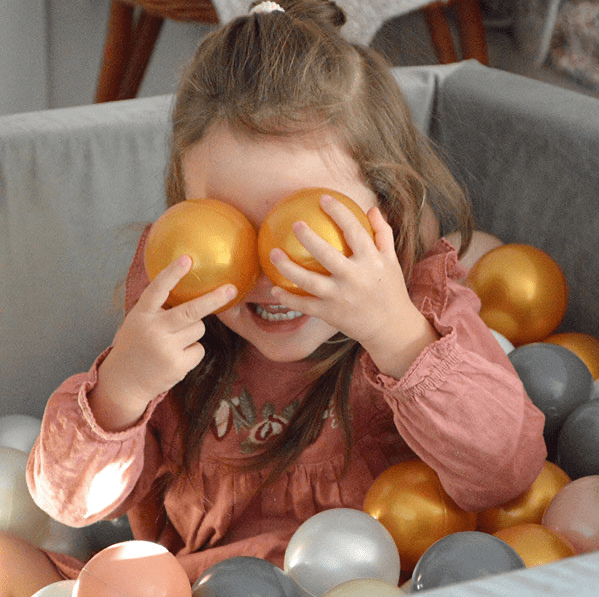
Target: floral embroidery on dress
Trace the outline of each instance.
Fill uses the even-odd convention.
[[[256,414],[256,409],[252,395],[243,387],[237,396],[224,398],[220,403],[216,411],[213,422],[213,432],[217,440],[222,440],[233,426],[238,435],[242,430],[249,430],[248,437],[242,441],[240,446],[242,453],[249,453],[258,449],[273,436],[282,433],[299,407],[299,400],[295,400],[284,408],[281,413],[277,413],[273,403],[266,403],[262,409],[260,420]]]
[[[213,431],[217,440],[221,440],[227,434],[232,424],[238,434],[241,429],[247,428],[251,428],[254,423],[256,418],[253,400],[250,394],[243,388],[238,396],[233,398],[227,397],[221,401],[215,413]]]
[[[237,435],[244,430],[249,430],[248,435],[240,444],[241,452],[245,454],[253,452],[259,449],[272,437],[283,433],[300,405],[299,399],[294,400],[278,414],[274,405],[269,402],[264,405],[259,417],[257,417],[253,396],[243,387],[237,396],[223,398],[220,403],[215,413],[212,428],[214,436],[220,442],[233,427]],[[339,421],[332,403],[323,415],[323,419],[330,419],[331,428],[339,427]]]
[[[266,403],[262,410],[262,420],[258,421],[250,430],[248,437],[241,443],[241,449],[242,453],[250,453],[257,450],[272,437],[283,433],[297,409],[299,405],[299,401],[295,400],[289,405],[279,414],[272,403]]]

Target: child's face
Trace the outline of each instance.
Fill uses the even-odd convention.
[[[258,231],[266,216],[275,205],[293,192],[306,187],[324,187],[339,191],[352,198],[366,212],[377,204],[375,195],[362,181],[357,165],[335,141],[327,140],[319,146],[301,142],[297,139],[280,139],[256,140],[234,135],[225,127],[216,130],[186,153],[182,164],[187,198],[214,198],[228,203],[243,213]],[[323,343],[339,332],[321,319],[291,313],[282,321],[270,321],[268,313],[286,313],[276,309],[277,302],[270,294],[272,283],[263,273],[257,284],[239,305],[216,315],[224,324],[251,343],[266,357],[275,361],[289,362],[306,358]]]

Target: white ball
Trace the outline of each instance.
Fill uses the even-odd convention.
[[[364,597],[368,596],[385,597],[403,597],[405,594],[403,590],[397,586],[377,579],[354,579],[340,584],[326,592],[322,597]]]
[[[400,561],[398,551],[394,541],[388,530],[378,521],[365,512],[347,508],[335,508],[318,513],[307,520],[296,530],[287,547],[284,558],[284,571],[297,582],[305,593],[314,597],[321,597],[327,591],[340,584],[350,580],[372,578],[397,586],[400,573]]]
[[[31,416],[14,414],[16,415],[7,415],[0,417],[0,446],[15,448],[28,454],[31,450],[40,432],[41,426],[41,421]]]
[[[28,455],[19,450],[7,447],[0,447],[0,530],[12,535],[16,535],[34,544],[45,534],[51,518],[35,504],[29,492],[26,481],[26,468]]]
[[[514,345],[503,335],[496,331],[491,329],[492,333],[507,355],[515,349]]]
[[[65,580],[54,583],[43,588],[39,591],[35,593],[32,597],[72,597],[73,590],[76,580]]]

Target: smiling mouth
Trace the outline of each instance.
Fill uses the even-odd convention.
[[[251,303],[251,306],[255,313],[261,318],[266,321],[272,322],[285,321],[290,321],[303,316],[304,314],[298,311],[290,310],[281,305],[265,305],[264,307],[256,303]]]

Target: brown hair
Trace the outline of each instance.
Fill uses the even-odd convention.
[[[462,232],[461,252],[467,248],[471,235],[471,213],[463,192],[425,137],[416,130],[402,94],[385,60],[369,48],[349,43],[340,36],[339,29],[345,22],[345,13],[333,2],[322,0],[279,0],[282,10],[239,17],[205,37],[182,78],[174,106],[171,160],[167,172],[167,202],[170,206],[186,198],[181,165],[188,150],[206,137],[212,127],[223,124],[236,133],[253,137],[291,137],[333,130],[358,165],[366,184],[375,192],[380,207],[394,230],[397,254],[408,284],[413,266],[424,254],[421,224],[424,202],[451,226]],[[284,434],[270,442],[264,452],[248,460],[249,466],[257,468],[274,463],[273,476],[281,472],[317,437],[322,427],[323,414],[332,399],[336,410],[341,416],[349,456],[352,439],[348,401],[350,379],[360,347],[350,339],[340,344],[323,345],[313,356],[315,369],[302,404]],[[232,378],[242,341],[213,316],[206,318],[207,332],[202,341],[208,356],[176,389],[189,441],[184,463],[189,467],[197,456],[202,439],[209,428],[215,410]]]

